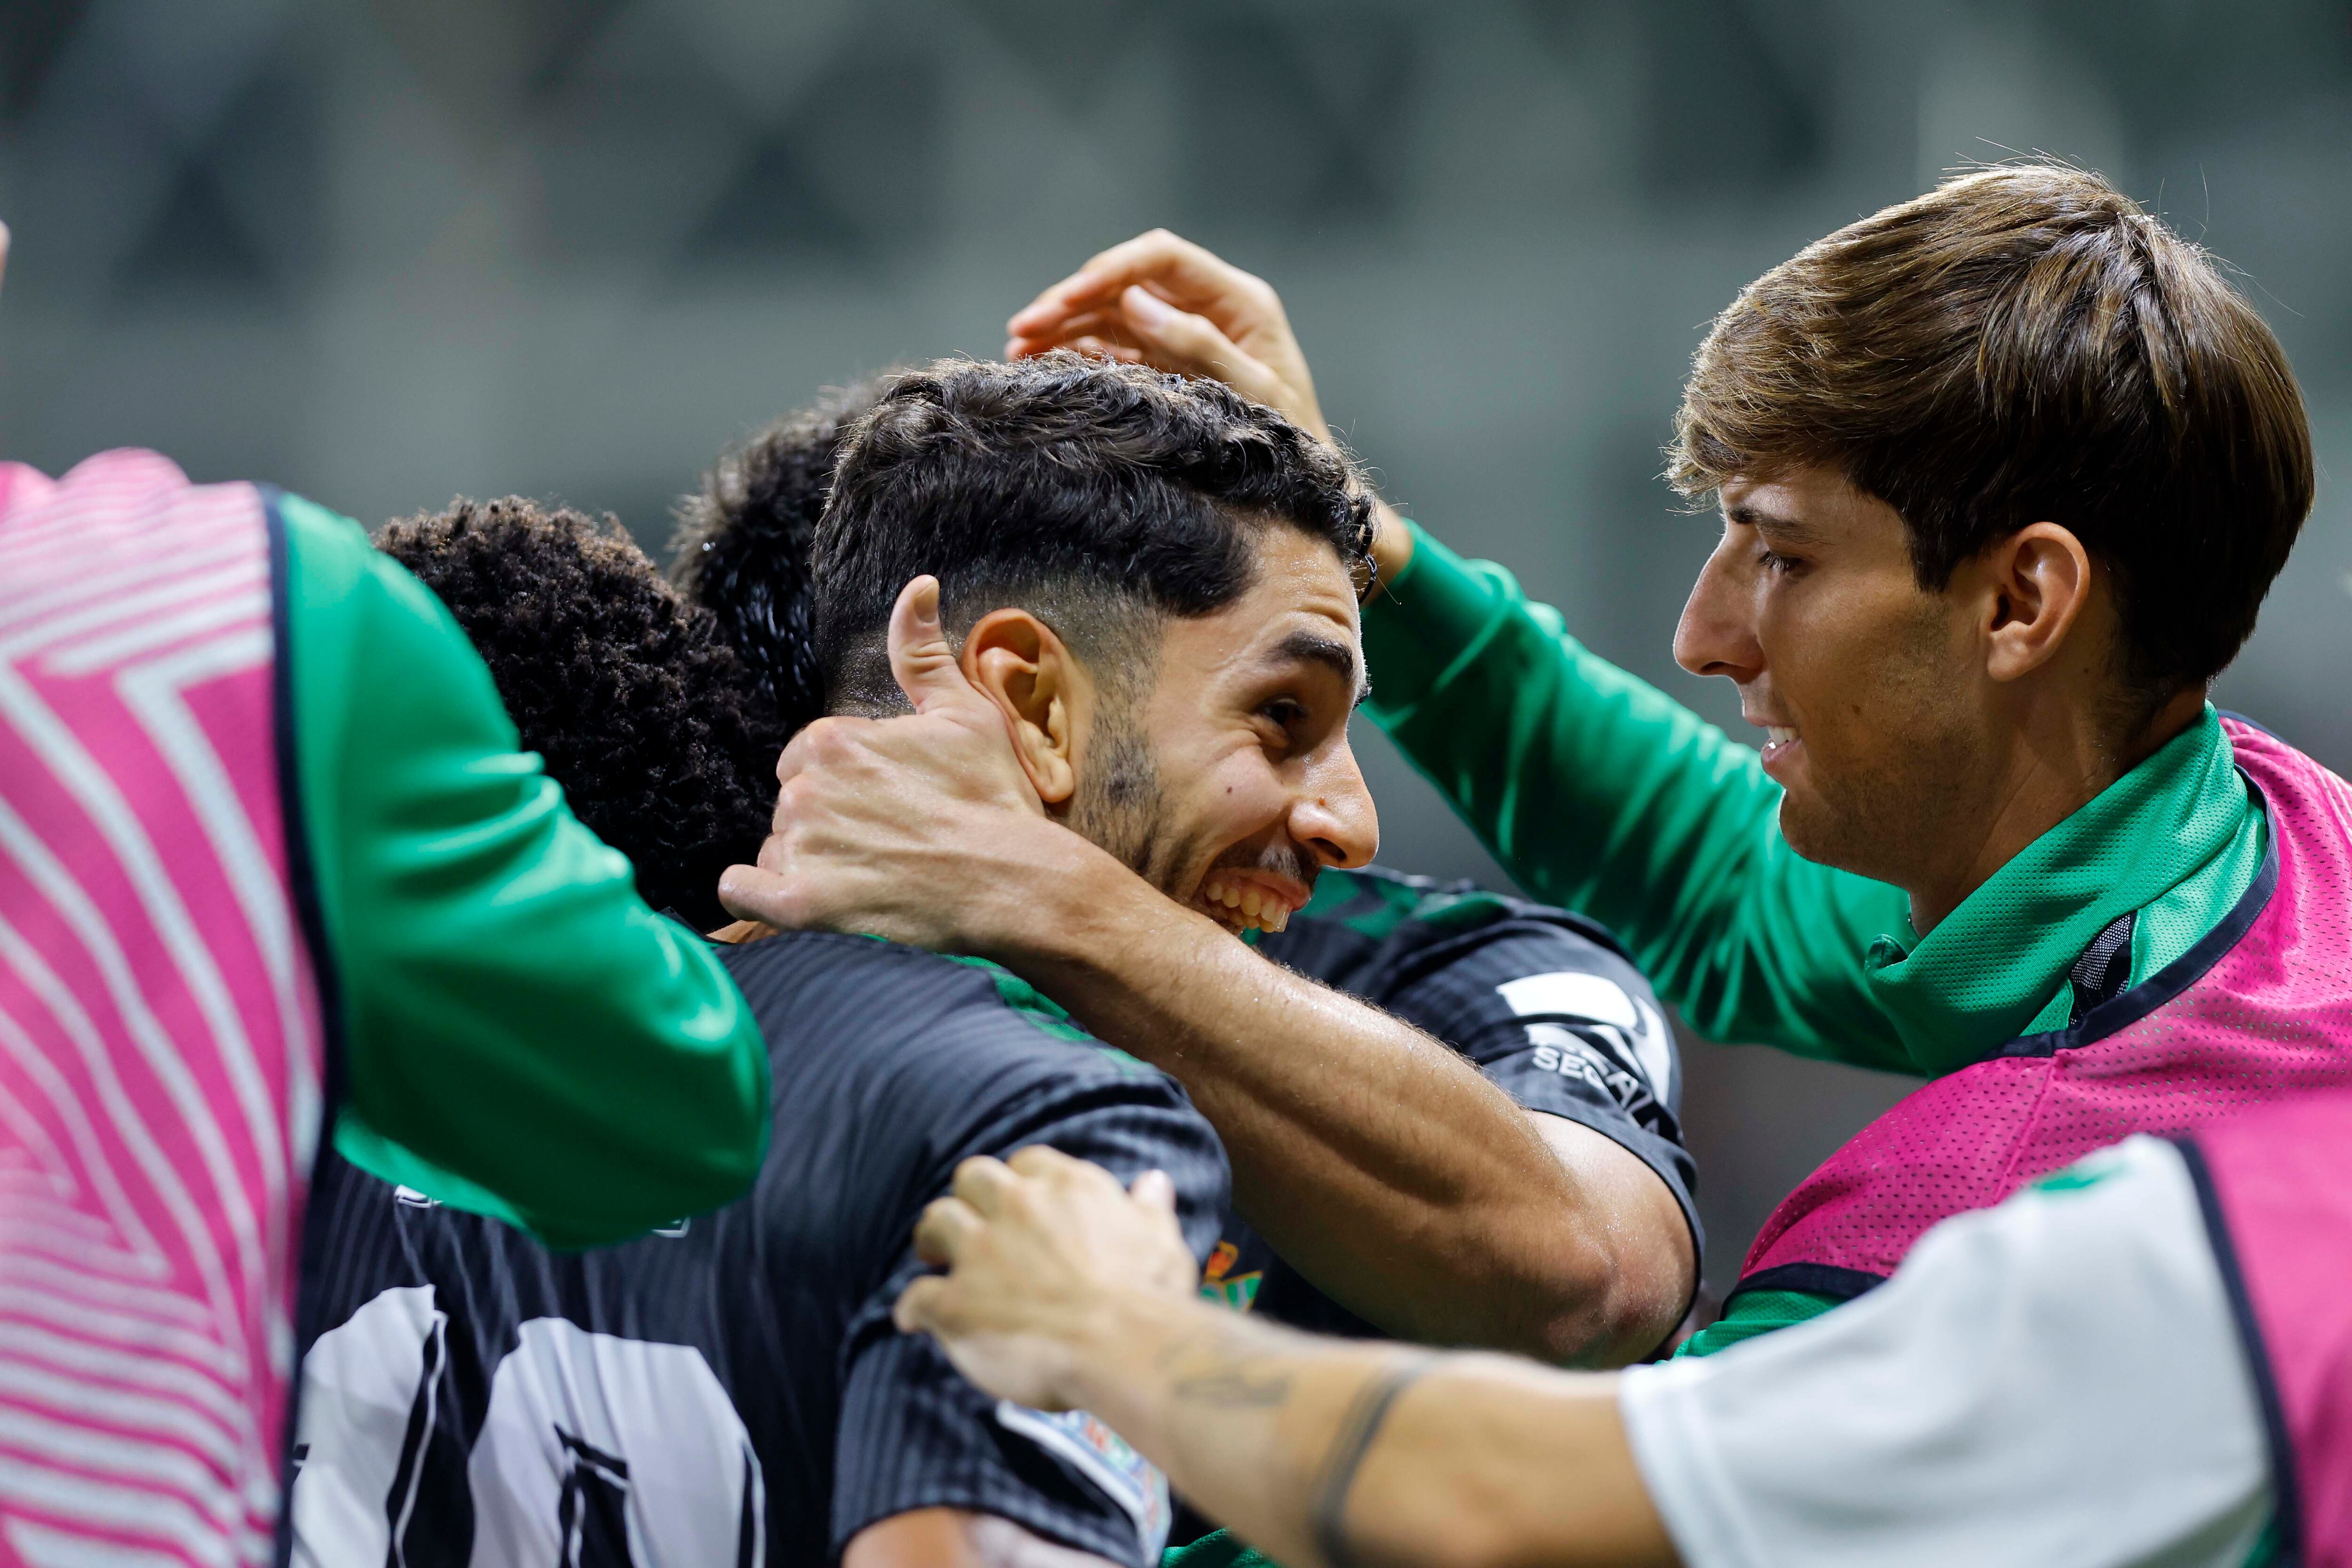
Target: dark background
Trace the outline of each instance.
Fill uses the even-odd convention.
[[[1681,373],[1708,319],[1745,280],[1828,229],[1920,189],[1959,163],[2043,150],[2100,169],[2236,266],[2305,379],[2324,461],[2317,513],[2223,695],[2340,769],[2351,764],[2352,538],[2343,479],[2352,455],[2352,8],[2312,0],[1911,5],[1892,0],[1464,0],[1422,5],[1267,0],[404,0],[299,5],[280,0],[11,0],[0,9],[0,214],[17,232],[0,321],[0,451],[55,471],[102,446],[155,446],[200,479],[268,478],[373,523],[463,494],[529,493],[616,511],[658,552],[671,500],[722,443],[832,383],[899,359],[997,352],[1004,316],[1097,247],[1162,222],[1224,251],[1284,290],[1331,415],[1406,508],[1458,547],[1506,560],[1593,646],[1726,722],[1733,698],[1673,669],[1669,632],[1711,526],[1678,513],[1656,474]],[[1769,1205],[1905,1081],[1690,1042],[1689,1110],[1721,1285]],[[1381,740],[1363,737],[1393,865],[1494,878],[1492,864]]]

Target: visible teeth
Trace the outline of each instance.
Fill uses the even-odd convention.
[[[1796,737],[1796,731],[1793,727],[1768,726],[1768,735],[1769,742],[1776,744],[1793,741]]]
[[[1280,932],[1286,929],[1290,914],[1288,910],[1277,904],[1271,911],[1273,922],[1269,929],[1275,932]]]
[[[1254,888],[1244,890],[1240,899],[1240,907],[1244,916],[1255,916],[1258,914],[1263,900],[1260,892]]]
[[[1224,889],[1222,884],[1208,882],[1203,885],[1201,895],[1204,901],[1213,906],[1223,902]]]
[[[1237,908],[1242,901],[1243,893],[1239,890],[1229,886],[1223,890],[1223,901],[1228,908]]]

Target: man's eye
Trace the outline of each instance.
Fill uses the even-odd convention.
[[[1785,574],[1798,570],[1802,564],[1801,561],[1767,549],[1759,549],[1758,562],[1766,571],[1778,574]]]
[[[1307,710],[1303,704],[1292,699],[1281,698],[1267,703],[1261,708],[1260,713],[1287,733],[1296,729],[1307,718]]]

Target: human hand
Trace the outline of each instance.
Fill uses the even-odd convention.
[[[1174,1188],[1163,1172],[1146,1172],[1128,1192],[1103,1168],[1038,1145],[1019,1151],[1006,1163],[981,1157],[964,1162],[955,1173],[952,1194],[929,1205],[915,1232],[919,1257],[950,1272],[917,1279],[900,1295],[893,1317],[903,1332],[930,1332],[963,1375],[994,1394],[1037,1408],[1060,1409],[1084,1404],[1076,1374],[1087,1352],[1116,1337],[1115,1303],[1124,1296],[1188,1301],[1197,1289],[1198,1274],[1176,1218]]]
[[[1156,229],[1095,256],[1076,273],[1047,289],[1009,321],[1006,359],[1018,359],[1062,347],[1222,382],[1249,399],[1274,408],[1321,441],[1330,440],[1307,364],[1278,296],[1267,283],[1165,229]]]
[[[934,948],[959,950],[975,903],[1010,894],[1060,846],[1050,837],[1041,846],[1021,837],[1042,831],[1084,847],[1084,841],[1051,824],[1014,753],[1004,717],[965,677],[940,621],[938,580],[925,575],[908,584],[894,608],[887,638],[893,673],[917,710],[913,716],[877,720],[830,717],[808,726],[789,744],[779,762],[780,790],[773,826],[754,867],[734,866],[720,879],[720,902],[736,916],[782,929],[817,927],[856,931]]]
[[[1275,409],[1320,441],[1333,444],[1308,368],[1278,295],[1268,283],[1165,229],[1156,229],[1092,257],[1078,271],[1045,290],[1009,321],[1005,358],[1017,359],[1064,348],[1222,382],[1244,396]],[[1378,579],[1386,584],[1411,559],[1412,537],[1396,512],[1376,497],[1378,525],[1373,550]]]

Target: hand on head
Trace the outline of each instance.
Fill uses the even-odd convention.
[[[1273,408],[1320,440],[1330,441],[1307,364],[1276,292],[1263,280],[1164,229],[1157,229],[1097,255],[1074,275],[1047,289],[1008,321],[1007,359],[1017,359],[1064,347],[1224,383],[1246,397]]]
[[[917,1279],[902,1293],[893,1314],[901,1331],[931,1332],[963,1375],[997,1395],[1044,1409],[1076,1405],[1070,1373],[1079,1347],[1110,1329],[1106,1321],[1121,1292],[1186,1300],[1197,1289],[1197,1271],[1176,1219],[1173,1185],[1162,1172],[1148,1172],[1127,1192],[1101,1167],[1041,1146],[1021,1150],[1007,1163],[978,1157],[957,1168],[952,1195],[931,1203],[916,1228],[919,1256],[949,1272]]]
[[[806,727],[786,748],[778,764],[780,788],[774,826],[754,867],[731,867],[720,881],[720,901],[735,915],[775,927],[849,929],[935,948],[957,950],[959,933],[943,922],[968,901],[942,897],[929,874],[935,845],[1002,828],[1008,817],[1046,826],[1039,801],[1016,757],[1002,713],[965,677],[940,622],[938,580],[925,575],[908,584],[894,609],[887,637],[892,671],[917,711],[908,717],[877,720],[830,716]]]
[[[1165,229],[1156,229],[1097,254],[1075,273],[1046,289],[1009,321],[1005,357],[1018,359],[1064,348],[1221,382],[1243,395],[1274,409],[1318,439],[1336,446],[1320,407],[1310,372],[1278,294],[1267,282]],[[1381,501],[1374,552],[1380,581],[1390,581],[1411,557],[1412,538],[1398,516]]]

